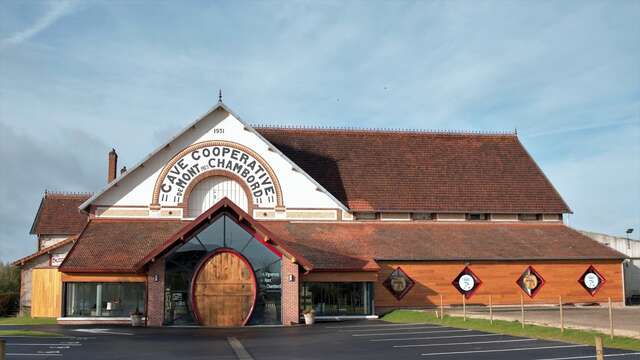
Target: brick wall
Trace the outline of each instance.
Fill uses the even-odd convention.
[[[164,272],[165,268],[164,259],[158,259],[150,266],[147,277],[148,277],[147,282],[148,286],[147,291],[147,326],[162,326],[164,315],[164,284],[165,276]],[[154,281],[154,276],[158,274],[159,281]]]
[[[281,265],[282,287],[282,303],[281,307],[282,313],[282,321],[283,325],[297,324],[299,321],[299,277],[298,265],[293,263],[291,260],[283,256]],[[289,276],[293,274],[293,281],[289,281]]]

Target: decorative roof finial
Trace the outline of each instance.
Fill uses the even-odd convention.
[[[220,102],[222,102],[222,91],[223,90],[219,89],[218,100]]]

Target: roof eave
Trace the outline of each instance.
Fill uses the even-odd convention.
[[[11,263],[12,266],[23,266],[27,263],[39,257],[50,253],[50,252],[66,245],[74,243],[75,239],[70,237],[46,248],[40,250],[32,254],[19,259]]]
[[[376,261],[408,261],[406,262],[420,261],[455,262],[484,261],[559,261],[584,260],[623,260],[627,258],[626,256],[621,257],[617,256],[576,256],[572,257],[516,257],[512,258],[504,257],[481,257],[475,258],[471,257],[449,258],[434,258],[426,257],[415,259],[417,258],[375,258]]]

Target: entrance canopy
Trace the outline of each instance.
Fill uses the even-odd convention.
[[[288,246],[277,240],[267,228],[260,223],[256,221],[248,214],[241,209],[232,201],[227,198],[224,198],[189,224],[173,235],[162,244],[154,249],[137,264],[139,267],[143,267],[149,262],[167,253],[170,249],[187,241],[195,234],[199,232],[201,228],[223,213],[231,217],[241,226],[252,233],[255,238],[266,246],[277,252],[289,255],[307,269],[312,269],[312,264],[302,256],[295,252],[291,251]]]
[[[140,273],[145,271],[147,264],[163,256],[176,247],[186,242],[214,219],[223,214],[254,234],[256,240],[293,260],[307,270],[311,270],[313,266],[305,257],[277,239],[263,224],[256,221],[226,197],[192,221],[153,219],[146,220],[130,219],[90,219],[60,268],[61,272],[76,273]]]

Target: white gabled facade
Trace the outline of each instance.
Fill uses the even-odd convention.
[[[111,182],[109,186],[82,204],[81,208],[96,217],[131,218],[192,218],[194,214],[189,214],[188,197],[203,179],[214,176],[230,178],[238,183],[248,195],[249,203],[248,209],[251,215],[258,219],[339,220],[347,209],[326,190],[223,104],[219,102],[216,107],[122,176]]]

